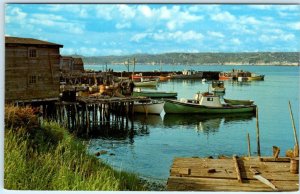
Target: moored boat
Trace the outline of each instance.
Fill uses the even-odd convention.
[[[224,82],[222,81],[217,80],[213,80],[211,85],[210,88],[211,86],[211,91],[214,92],[220,92],[224,93],[225,91]]]
[[[133,109],[134,107],[134,112],[137,113],[154,114],[159,114],[163,111],[164,101],[148,100],[141,100],[137,102],[134,102]]]
[[[249,77],[248,78],[249,81],[253,81],[264,80],[264,75],[258,75],[254,73],[251,73],[251,76]]]
[[[255,102],[252,100],[240,100],[226,99],[224,97],[224,102],[231,105],[251,105]]]
[[[158,83],[159,79],[148,79],[140,78],[138,79],[133,79],[133,82],[135,86],[140,87],[156,87]]]
[[[176,98],[177,96],[177,92],[172,92],[156,91],[133,91],[132,96],[142,96],[152,98]]]
[[[197,95],[196,99],[189,99],[173,100],[167,99],[165,100],[164,109],[165,112],[168,113],[185,114],[183,113],[196,114],[223,114],[244,113],[255,112],[256,108],[256,105],[252,104],[253,105],[239,105],[221,104],[219,96],[209,93],[202,93],[204,94]]]
[[[238,70],[233,69],[232,71],[226,72],[220,72],[219,75],[219,80],[239,80],[240,77],[240,80],[246,81],[263,80],[264,80],[264,75],[258,75],[254,73],[248,71]]]
[[[166,75],[160,75],[159,78],[160,81],[168,81],[171,77],[172,76]]]

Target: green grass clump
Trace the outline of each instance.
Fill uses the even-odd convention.
[[[23,110],[24,114],[32,114],[28,116],[20,115],[22,119],[18,118],[10,112],[8,117],[6,114],[6,123],[4,147],[5,151],[4,180],[4,186],[6,189],[21,190],[92,190],[129,191],[146,190],[145,186],[141,184],[140,180],[136,175],[124,172],[114,170],[109,166],[98,159],[94,156],[88,154],[86,150],[86,146],[81,142],[70,134],[67,130],[61,127],[57,123],[51,122],[45,122],[41,125],[36,124],[37,119],[33,112]],[[14,107],[9,109],[17,111],[19,113],[17,109],[23,109]],[[27,129],[26,122],[30,124],[31,129]],[[15,119],[9,122],[7,119]]]

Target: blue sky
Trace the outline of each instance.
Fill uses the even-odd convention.
[[[198,4],[5,4],[5,36],[12,36],[36,38],[65,45],[61,51],[62,55],[77,54],[88,56],[107,55],[124,55],[136,53],[148,53],[153,54],[171,52],[246,52],[269,51],[300,51],[300,5],[237,5],[214,4],[208,5]]]

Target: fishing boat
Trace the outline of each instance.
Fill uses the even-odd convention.
[[[134,107],[134,112],[137,113],[154,114],[159,114],[163,111],[164,101],[151,100],[147,99],[144,99],[136,102],[134,102],[133,109]]]
[[[140,96],[152,98],[176,98],[177,96],[177,92],[173,92],[157,91],[133,91],[132,96]]]
[[[258,75],[254,73],[248,71],[238,70],[233,69],[232,71],[226,72],[220,72],[219,75],[219,80],[239,80],[240,77],[240,80],[249,81],[260,80],[264,80],[264,75]]]
[[[240,105],[222,104],[219,96],[211,93],[206,92],[201,94],[199,92],[196,96],[195,99],[185,99],[175,100],[167,99],[165,100],[164,109],[165,113],[188,114],[223,114],[244,113],[251,113],[249,112],[255,113],[256,107],[257,106],[253,104],[251,105]]]
[[[169,75],[160,75],[159,78],[160,81],[166,81],[170,80],[171,76]]]
[[[227,99],[223,98],[225,103],[232,105],[251,105],[255,102],[252,100],[239,100]]]
[[[138,74],[132,75],[131,74],[131,78],[134,79],[142,79],[140,78],[147,79],[153,79],[151,80],[159,79],[159,76],[145,76],[141,73]]]
[[[159,79],[155,78],[156,79],[150,79],[140,78],[138,79],[133,79],[133,82],[135,86],[140,87],[156,87],[158,83]]]
[[[210,88],[211,86],[211,91],[214,92],[219,92],[224,93],[225,91],[224,82],[222,81],[217,80],[213,80],[211,85]]]
[[[251,73],[251,76],[249,77],[248,78],[249,81],[257,81],[264,80],[264,75],[258,75],[254,73]]]

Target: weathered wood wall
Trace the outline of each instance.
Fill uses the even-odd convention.
[[[17,100],[26,100],[46,98],[52,98],[59,97],[59,64],[60,58],[59,47],[55,46],[43,45],[31,47],[24,45],[6,44],[5,53],[5,101],[7,102]],[[37,57],[31,58],[28,55],[28,48],[36,48],[37,52]],[[35,76],[37,82],[33,83],[30,82],[31,76]]]

